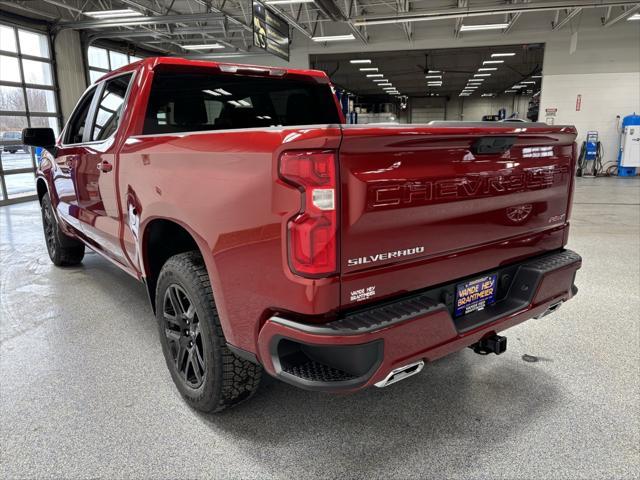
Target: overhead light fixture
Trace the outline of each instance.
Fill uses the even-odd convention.
[[[509,57],[514,56],[517,54],[513,52],[507,52],[505,53],[494,53],[490,56],[493,58],[502,57]]]
[[[352,64],[370,64],[372,63],[370,59],[353,59],[349,61]]]
[[[429,82],[428,81],[427,86],[442,86],[442,82]]]
[[[376,67],[368,67],[364,68],[361,68],[358,70],[363,71],[368,71],[377,72],[379,69]]]
[[[442,77],[442,75],[426,75],[425,78],[428,79],[441,79]]]
[[[139,16],[144,16],[141,12],[130,9],[117,9],[113,10],[93,11],[83,12],[83,14],[91,17],[100,19],[111,18],[121,18]]]
[[[542,75],[535,75],[531,76],[531,78],[539,79],[542,78]]]
[[[627,20],[630,21],[640,20],[640,13],[636,13],[628,18]]]
[[[221,96],[222,94],[215,91],[206,89],[207,90],[203,90],[203,92],[213,96]]]
[[[441,73],[441,71],[437,70],[428,70],[428,72],[426,73],[432,74]]]
[[[474,77],[487,77],[493,75],[489,73],[482,73],[480,74],[474,74]]]
[[[478,71],[497,71],[497,68],[495,67],[492,67],[488,68],[479,68]]]
[[[469,86],[465,87],[465,90],[474,90],[478,88],[477,86]]]
[[[514,93],[518,91],[514,89],[509,89],[504,91],[506,92],[504,93]]]
[[[378,86],[385,87],[391,87],[392,85],[392,83],[388,82],[384,83],[379,83]]]
[[[491,93],[490,93],[484,93],[480,95],[483,97],[491,97],[495,95]]]
[[[375,79],[372,81],[378,83],[381,82],[387,82],[387,79],[382,78],[380,79]]]
[[[312,3],[316,0],[265,0],[265,2],[264,3],[272,5],[287,4],[308,3]]]
[[[385,76],[382,74],[367,74],[366,77],[369,78],[380,78]]]
[[[312,37],[312,40],[316,42],[344,41],[353,40],[355,39],[355,38],[353,34],[347,34],[343,35],[321,36],[316,37]]]
[[[483,65],[490,64],[500,64],[504,63],[504,60],[489,60],[487,61],[483,61]]]
[[[225,48],[225,46],[220,44],[190,44],[186,45],[181,45],[182,48],[186,50],[202,50],[217,49],[221,49]]]
[[[487,79],[483,78],[471,78],[467,81],[470,82],[483,82]]]
[[[506,23],[495,23],[497,24],[492,24],[470,25],[462,25],[460,29],[461,32],[468,31],[494,30],[504,29],[510,24]]]
[[[525,88],[525,86],[523,85],[515,85],[511,88],[514,89],[518,89]]]
[[[458,95],[461,97],[465,97],[470,96],[470,93],[465,93],[463,92]]]
[[[522,81],[521,84],[526,85],[531,85],[531,84],[535,85],[537,83],[534,81]]]

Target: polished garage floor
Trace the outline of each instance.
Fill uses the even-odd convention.
[[[508,331],[509,349],[503,356],[480,357],[468,349],[427,366],[421,375],[382,390],[374,389],[347,397],[305,392],[269,379],[251,402],[219,416],[204,416],[189,409],[181,400],[166,369],[143,287],[95,254],[89,254],[80,268],[58,269],[50,265],[42,237],[38,207],[33,203],[1,208],[0,441],[0,477],[113,478],[137,477],[348,478],[640,478],[640,273],[640,180],[604,178],[581,180],[577,190],[570,247],[584,256],[584,265],[578,276],[579,296],[551,316],[529,322]]]

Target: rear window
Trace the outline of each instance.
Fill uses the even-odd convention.
[[[201,73],[183,74],[155,72],[145,120],[144,134],[174,133],[192,131],[251,128],[260,127],[341,123],[330,87],[310,82],[277,78]]]

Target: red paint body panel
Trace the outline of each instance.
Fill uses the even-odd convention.
[[[206,262],[225,335],[230,344],[252,353],[273,373],[267,347],[274,334],[284,334],[313,343],[358,343],[366,338],[310,338],[267,321],[276,312],[289,312],[309,322],[324,323],[357,304],[349,299],[352,291],[375,285],[375,295],[363,302],[373,302],[453,280],[563,247],[568,235],[568,207],[573,186],[575,128],[563,127],[502,125],[477,127],[415,126],[386,127],[330,125],[279,127],[153,135],[141,135],[154,70],[177,71],[203,69],[215,76],[229,65],[162,57],[145,60],[106,75],[106,79],[130,70],[136,72],[116,135],[109,140],[78,147],[60,146],[58,159],[47,154],[37,175],[46,181],[64,228],[141,280],[149,275],[145,235],[154,220],[169,220],[183,226],[197,242]],[[323,279],[308,279],[292,274],[287,261],[286,221],[301,209],[301,192],[278,178],[278,157],[285,150],[332,150],[337,153],[339,172],[339,273]],[[508,327],[544,310],[544,306],[532,305],[529,309],[461,337],[456,331],[447,312],[440,312],[427,322],[415,320],[367,337],[385,340],[385,360],[369,385],[403,361],[421,357],[433,359],[472,343],[489,332]],[[503,155],[473,156],[471,146],[477,138],[499,135],[516,135],[517,143]],[[242,75],[273,75],[329,83],[323,72],[236,66]],[[350,260],[416,247],[424,247],[419,253],[351,265]],[[63,164],[70,154],[84,158],[71,172]],[[115,167],[109,172],[99,172],[95,166],[105,159]]]

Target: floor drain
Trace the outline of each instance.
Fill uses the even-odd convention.
[[[534,363],[539,361],[538,357],[532,355],[524,354],[523,356],[522,354],[522,358],[525,362]]]

